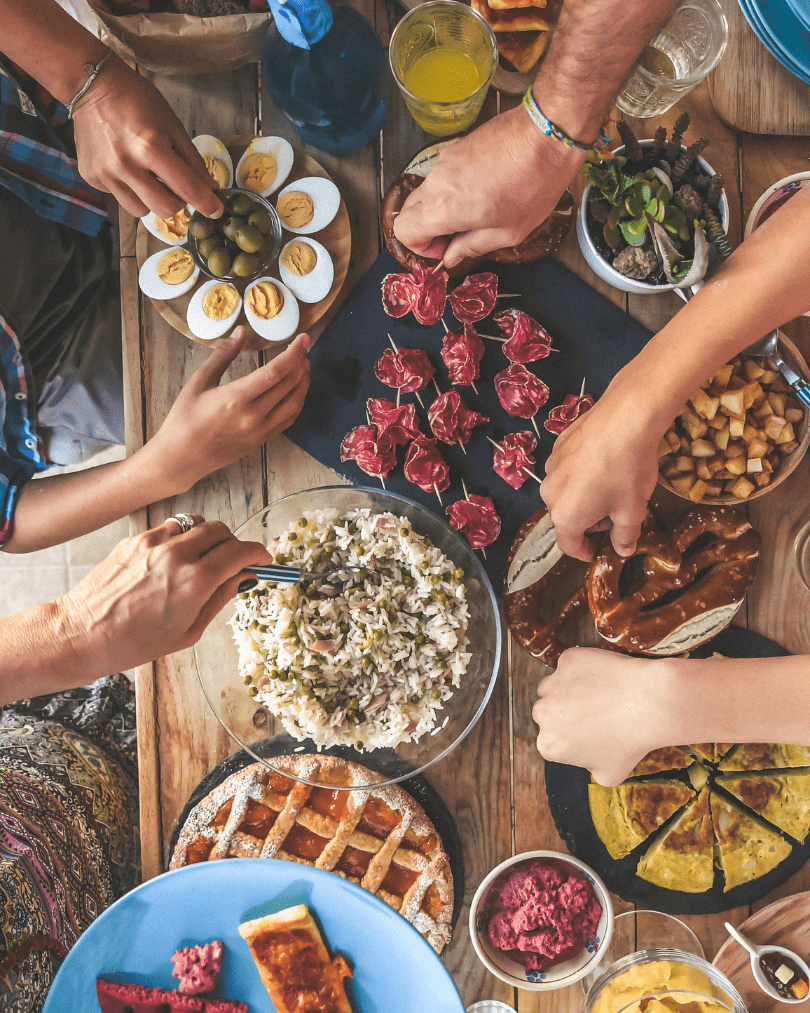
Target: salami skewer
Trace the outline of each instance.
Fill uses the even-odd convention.
[[[417,485],[427,492],[434,491],[441,504],[440,492],[446,490],[450,485],[449,468],[440,453],[435,439],[419,436],[411,444],[407,452],[404,468],[404,473],[407,480]]]
[[[341,444],[341,461],[354,460],[360,469],[371,476],[379,478],[384,489],[384,478],[396,465],[395,445],[388,435],[379,433],[375,425],[359,426],[347,433]]]
[[[449,515],[451,525],[455,530],[463,532],[474,549],[480,549],[485,556],[484,548],[496,540],[501,530],[501,520],[496,511],[491,498],[468,494],[466,484],[462,482],[466,498],[449,505],[445,512]]]
[[[585,380],[583,379],[580,395],[568,394],[562,404],[551,409],[547,419],[544,423],[544,427],[549,431],[558,435],[565,431],[578,417],[588,411],[594,404],[594,399],[589,395],[584,395]]]
[[[456,390],[452,389],[448,392],[440,395],[431,406],[428,412],[428,418],[434,435],[444,442],[451,444],[457,443],[466,454],[465,444],[469,441],[473,428],[478,425],[489,421],[488,418],[468,408]]]
[[[552,338],[538,322],[524,312],[513,308],[497,313],[493,319],[508,339],[503,348],[504,353],[512,362],[525,363],[536,361],[547,357],[551,350]]]
[[[480,362],[484,354],[484,345],[472,326],[465,323],[461,332],[449,331],[445,325],[446,333],[442,343],[441,355],[451,381],[454,384],[471,386],[477,395],[478,392],[474,381],[480,376]]]
[[[496,375],[494,381],[501,405],[509,415],[530,419],[537,435],[540,435],[534,417],[539,409],[546,403],[550,394],[548,386],[519,363],[512,363],[509,367]]]
[[[531,455],[537,444],[535,437],[527,431],[514,434],[507,434],[504,438],[503,443],[499,443],[490,437],[486,437],[496,450],[493,463],[493,470],[510,485],[517,490],[525,481],[524,475],[533,479],[540,485],[542,481],[533,469],[536,463]]]

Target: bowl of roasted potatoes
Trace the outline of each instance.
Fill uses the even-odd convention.
[[[734,357],[693,393],[660,442],[658,450],[659,483],[677,495],[692,502],[713,505],[737,504],[762,496],[787,478],[804,456],[810,443],[810,409],[806,408],[770,358],[747,350]],[[777,352],[803,378],[807,378],[807,364],[795,344],[780,333]]]

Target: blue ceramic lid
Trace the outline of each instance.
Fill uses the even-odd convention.
[[[298,48],[309,49],[326,35],[333,23],[333,14],[327,0],[268,0],[278,29],[285,40]]]

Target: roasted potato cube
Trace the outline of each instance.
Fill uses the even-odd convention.
[[[755,475],[754,479],[756,486],[763,487],[769,484],[771,480],[771,474],[767,472],[763,471]]]
[[[716,449],[714,442],[702,439],[695,439],[691,445],[691,453],[693,457],[700,458],[708,458],[714,456]]]
[[[686,473],[693,472],[695,468],[695,461],[691,456],[685,455],[676,458],[674,463],[677,471],[681,473]]]
[[[667,442],[669,444],[670,450],[675,452],[680,449],[680,437],[672,428],[665,433],[664,438]]]
[[[778,370],[772,369],[764,370],[759,379],[762,384],[773,384],[780,376]]]
[[[733,485],[730,491],[731,491],[732,495],[741,499],[746,499],[755,490],[756,486],[746,478],[741,476]]]
[[[743,437],[745,426],[744,417],[739,417],[735,416],[729,418],[729,430],[731,439],[738,439]]]
[[[754,458],[763,458],[770,450],[770,445],[765,441],[754,439],[749,443],[747,454],[749,459]]]
[[[696,473],[699,479],[706,481],[710,481],[712,474],[709,468],[709,459],[705,458],[698,458],[696,462]]]
[[[762,368],[753,357],[747,357],[743,364],[743,371],[749,380],[756,380],[760,378],[764,372],[763,366]]]
[[[706,484],[706,496],[716,498],[722,494],[723,486],[721,481],[713,481]]]
[[[793,440],[787,443],[780,444],[778,448],[781,453],[785,455],[792,453],[793,451],[797,449],[799,445],[798,441]]]
[[[729,443],[730,435],[730,428],[728,424],[720,430],[715,432],[714,437],[715,444],[720,451],[725,451]]]
[[[727,388],[733,369],[733,365],[730,363],[719,368],[715,373],[713,379],[713,384],[723,389]]]
[[[802,421],[804,417],[804,410],[800,408],[794,408],[790,407],[785,409],[784,416],[787,422],[793,423],[797,423]]]
[[[707,421],[713,419],[716,414],[720,404],[719,398],[710,397],[701,387],[693,393],[690,399],[692,405],[696,413],[702,418]]]
[[[794,441],[795,437],[792,423],[786,423],[779,435],[775,439],[776,446]]]
[[[786,407],[787,398],[786,394],[782,394],[771,391],[768,395],[768,401],[773,410],[774,414],[779,415],[784,415]]]
[[[662,438],[658,445],[657,452],[657,456],[659,459],[665,456],[668,456],[670,452],[670,448],[666,440]]]
[[[747,459],[744,454],[728,460],[726,464],[726,470],[733,475],[741,475],[745,473],[747,468]]]
[[[726,460],[724,456],[720,454],[715,454],[712,458],[708,459],[707,464],[710,473],[713,477],[720,471],[725,469],[725,462]]]
[[[672,487],[678,494],[683,496],[688,497],[691,489],[695,482],[695,478],[694,475],[684,475],[671,481]]]
[[[689,498],[695,503],[699,503],[705,496],[707,487],[707,483],[699,477],[689,491]]]
[[[727,446],[724,452],[726,458],[729,459],[741,456],[746,456],[746,448],[744,444],[737,442],[730,442]]]
[[[753,457],[748,459],[747,463],[746,472],[749,474],[759,473],[763,472],[762,458],[758,457]]]

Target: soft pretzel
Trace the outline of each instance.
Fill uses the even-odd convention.
[[[740,606],[756,572],[760,538],[743,515],[727,507],[693,509],[677,526],[663,531],[648,516],[633,556],[642,556],[642,577],[623,579],[623,571],[632,557],[621,558],[609,543],[604,546],[591,565],[586,578],[587,601],[599,633],[606,640],[624,650],[653,655],[678,654],[701,645],[728,625]]]

